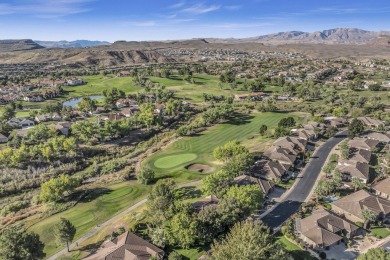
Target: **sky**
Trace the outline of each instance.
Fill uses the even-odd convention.
[[[135,41],[150,40],[167,40],[214,37],[219,38],[239,38],[250,37],[284,31],[300,31],[311,32],[334,28],[357,28],[376,31],[390,30],[390,0],[251,0],[206,0],[202,1],[182,0],[0,0],[0,39],[66,40],[75,40],[79,39],[96,40],[101,40],[113,42],[119,40]]]

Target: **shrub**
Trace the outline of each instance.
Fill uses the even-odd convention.
[[[356,222],[355,224],[359,227],[363,227],[364,225],[364,223],[360,222]]]
[[[326,259],[326,253],[324,252],[320,252],[319,255],[320,259]]]
[[[148,168],[142,168],[138,173],[137,177],[138,181],[142,184],[148,185],[149,184],[154,181],[155,175],[154,171]]]

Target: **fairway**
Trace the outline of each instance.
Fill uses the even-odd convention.
[[[270,138],[258,135],[261,124],[268,125],[268,129],[272,129],[276,127],[280,119],[290,116],[294,116],[299,124],[298,114],[280,113],[270,113],[254,113],[250,115],[243,115],[228,122],[210,127],[207,130],[192,136],[185,137],[175,142],[162,151],[151,156],[144,161],[144,165],[148,166],[154,170],[158,177],[174,177],[186,181],[197,179],[201,174],[186,169],[188,162],[184,164],[184,158],[179,155],[194,154],[198,156],[190,161],[193,164],[202,164],[211,166],[215,170],[220,169],[220,163],[215,160],[212,153],[215,147],[222,145],[232,140],[237,140],[241,142],[245,145],[249,143],[253,146],[260,146]],[[251,143],[256,142],[256,144]]]
[[[194,153],[181,153],[181,154],[166,156],[167,157],[162,157],[155,161],[154,165],[156,168],[165,169],[175,167],[181,164],[189,162],[196,159],[197,157],[198,156]]]
[[[114,215],[120,212],[146,197],[148,191],[148,187],[137,183],[135,180],[131,182],[125,182],[107,187],[103,188],[97,188],[75,206],[63,212],[54,215],[40,221],[28,229],[36,233],[37,233],[45,244],[45,253],[49,256],[55,253],[63,248],[63,246],[56,246],[55,239],[52,231],[54,225],[59,222],[60,218],[63,217],[69,219],[75,226],[77,230],[74,241],[76,240],[98,225],[109,219]],[[28,222],[25,226],[29,226]]]

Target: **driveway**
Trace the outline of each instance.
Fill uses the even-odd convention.
[[[283,224],[288,218],[299,210],[301,204],[306,200],[314,186],[324,164],[329,154],[336,145],[346,138],[346,131],[338,133],[339,134],[331,138],[316,150],[304,169],[301,174],[298,175],[295,185],[291,189],[286,197],[271,211],[266,215],[262,217],[262,221],[270,227],[275,228]]]

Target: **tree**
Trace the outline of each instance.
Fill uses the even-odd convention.
[[[140,112],[137,116],[137,120],[142,124],[147,126],[147,127],[149,130],[152,124],[153,124],[155,120],[154,113],[154,107],[152,103],[144,103],[140,105]]]
[[[57,178],[51,179],[48,181],[41,184],[41,186],[40,199],[44,202],[53,202],[57,201],[62,198],[63,198],[65,192],[69,193],[76,187],[80,184],[80,180],[76,178],[70,177],[67,175],[61,175]]]
[[[12,106],[12,105],[9,105],[5,106],[2,112],[1,119],[0,117],[1,121],[5,121],[9,120],[14,117],[16,113],[15,111],[15,107]]]
[[[174,251],[170,253],[168,257],[168,260],[181,260],[183,259],[182,255],[178,253],[175,251]]]
[[[339,147],[341,151],[341,157],[346,160],[347,159],[349,158],[350,154],[350,149],[348,145],[348,140],[345,140],[340,143]]]
[[[117,100],[125,97],[125,92],[115,87],[114,87],[107,90],[103,90],[103,94],[106,98],[105,99],[105,103],[110,106],[114,106]]]
[[[376,217],[376,216],[373,211],[370,210],[365,208],[365,209],[362,210],[361,213],[362,216],[365,221],[366,225],[367,224],[371,222],[375,221]]]
[[[237,141],[231,141],[221,146],[220,146],[214,149],[213,154],[216,159],[225,162],[234,157],[240,154],[249,154],[249,151]]]
[[[275,239],[268,228],[256,221],[243,221],[234,225],[225,239],[220,243],[216,242],[212,245],[210,259],[216,260],[235,259],[244,259],[261,260],[265,259],[269,260],[292,259],[290,255],[286,251],[280,243],[276,243]]]
[[[267,125],[264,125],[264,124],[260,126],[260,130],[259,131],[260,135],[264,136],[266,133],[268,129]]]
[[[382,89],[381,85],[376,83],[377,84],[372,84],[368,86],[368,89],[371,91],[380,91]]]
[[[176,182],[172,179],[164,179],[158,181],[152,188],[151,192],[149,193],[147,205],[148,205],[148,211],[152,214],[150,214],[152,222],[158,225],[165,221],[168,217],[170,207],[174,205]]]
[[[0,236],[0,259],[15,260],[37,260],[42,259],[47,255],[43,252],[44,244],[40,240],[39,235],[31,232],[28,232],[20,227],[14,226],[5,229],[1,231]]]
[[[296,122],[294,118],[292,117],[286,117],[288,118],[283,118],[279,121],[278,126],[278,127],[282,127],[287,128],[295,126]]]
[[[364,126],[363,122],[357,119],[353,119],[349,126],[348,127],[348,131],[349,135],[353,136],[354,137],[360,136],[361,134],[364,130]]]
[[[169,224],[168,232],[169,236],[169,240],[171,244],[175,244],[183,248],[187,249],[194,245],[197,239],[198,229],[198,225],[197,220],[192,217],[192,215],[185,212],[179,212],[178,214],[174,215]]]
[[[78,109],[84,112],[89,112],[91,113],[96,110],[96,100],[94,100],[89,97],[83,97],[81,101],[77,104]]]
[[[138,172],[137,176],[138,182],[140,182],[142,184],[147,185],[151,183],[154,180],[155,176],[155,172],[149,168],[144,167]]]
[[[374,248],[370,249],[364,254],[360,255],[357,259],[358,260],[390,260],[390,253],[386,251],[383,247],[377,247],[379,248]]]
[[[259,208],[260,204],[263,199],[263,195],[260,189],[259,185],[249,185],[239,186],[235,185],[235,186],[230,187],[227,191],[224,197],[224,198],[228,199],[229,198],[235,198],[245,213],[245,214],[249,215],[251,213],[255,210]]]
[[[274,135],[275,138],[281,137],[288,136],[290,132],[289,129],[283,127],[279,127],[279,126],[275,128]]]
[[[223,196],[228,188],[231,182],[233,181],[234,177],[225,171],[223,170],[222,170],[210,175],[209,175],[202,180],[203,186],[203,192],[207,195],[215,195],[219,197]]]
[[[69,252],[69,245],[73,240],[76,232],[76,228],[75,227],[68,219],[62,218],[61,218],[59,223],[56,224],[53,229],[54,236],[55,236],[58,243],[61,244],[66,243],[67,247],[67,251]]]
[[[362,189],[366,186],[361,179],[357,177],[353,177],[351,183],[351,184],[355,191]]]
[[[253,165],[254,161],[252,156],[248,153],[243,153],[238,155],[237,155],[230,159],[222,168],[229,176],[236,177],[243,174],[247,173],[250,167]]]

